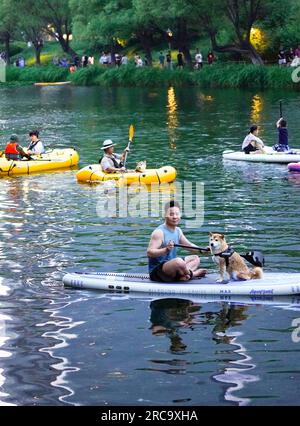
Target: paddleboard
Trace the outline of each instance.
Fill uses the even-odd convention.
[[[107,273],[91,273],[75,272],[73,273],[67,273],[63,278],[64,286],[82,289],[93,289],[127,293],[134,292],[140,292],[152,294],[193,295],[238,295],[261,296],[292,295],[300,294],[300,273],[265,273],[263,279],[246,281],[234,281],[227,284],[217,283],[216,281],[218,277],[216,274],[210,274],[201,279],[195,279],[184,283],[178,282],[168,283],[152,282],[147,274]]]
[[[238,152],[232,151],[223,151],[223,159],[229,160],[240,161],[255,162],[274,163],[278,163],[287,164],[293,162],[300,162],[300,152],[296,154],[289,154],[281,152],[276,152],[265,154],[253,154],[255,153],[245,154],[244,152],[236,151]]]

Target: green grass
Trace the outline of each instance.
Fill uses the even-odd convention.
[[[21,84],[31,84],[37,82],[51,82],[64,81],[68,79],[69,73],[68,69],[52,66],[42,67],[26,67],[22,69],[14,66],[9,66],[11,67],[7,67],[6,79],[7,83],[17,82]]]
[[[12,66],[7,68],[7,84],[31,84],[35,82],[53,82],[71,80],[74,85],[83,86],[120,86],[153,87],[180,86],[192,86],[226,88],[284,89],[289,89],[300,90],[300,84],[293,84],[291,77],[293,69],[289,68],[280,68],[277,66],[257,66],[245,64],[223,64],[206,65],[202,70],[178,69],[171,70],[152,67],[136,68],[132,63],[126,66],[106,68],[98,65],[90,67],[78,69],[74,74],[70,74],[68,69],[53,66],[29,67],[22,69]]]

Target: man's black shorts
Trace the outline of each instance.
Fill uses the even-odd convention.
[[[162,263],[158,265],[154,268],[150,274],[150,278],[152,281],[163,282],[173,282],[177,280],[173,278],[164,273],[163,269],[162,269],[165,262],[162,262]]]

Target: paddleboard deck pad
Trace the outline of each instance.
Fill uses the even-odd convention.
[[[64,286],[81,289],[92,289],[126,293],[135,292],[141,292],[151,294],[190,295],[241,295],[258,296],[295,295],[300,294],[300,273],[264,273],[264,279],[244,281],[233,281],[226,284],[216,282],[218,276],[215,274],[210,274],[203,278],[184,282],[163,283],[151,281],[147,274],[111,273],[93,273],[76,272],[72,273],[67,273],[63,278]]]

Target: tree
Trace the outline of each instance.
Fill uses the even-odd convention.
[[[16,22],[17,28],[22,37],[33,44],[35,52],[36,60],[36,65],[40,65],[41,61],[40,60],[41,53],[43,46],[43,42],[44,28],[43,23],[39,15],[39,6],[37,2],[32,2],[32,0],[10,0],[10,4],[12,8],[18,12],[18,18]]]
[[[15,23],[16,21],[15,11],[11,4],[10,0],[0,0],[0,41],[4,42],[6,61],[8,65],[10,62],[10,44],[13,37],[15,33],[16,27]]]
[[[88,39],[96,41],[104,46],[109,46],[112,56],[114,62],[114,55],[117,45],[117,38],[127,39],[127,40],[136,36],[144,50],[149,64],[153,63],[152,62],[151,50],[152,46],[152,38],[156,28],[145,17],[138,14],[132,0],[100,0],[96,2],[92,2],[88,0],[71,0],[70,4],[75,13],[74,20],[74,28],[76,37],[80,39]]]
[[[64,52],[70,55],[74,58],[78,54],[70,47],[70,37],[72,33],[72,17],[73,15],[71,9],[67,0],[34,0],[35,5],[37,10],[38,16],[43,26],[45,32],[59,42]]]
[[[190,44],[192,36],[195,35],[195,27],[193,19],[193,5],[190,5],[186,0],[161,0],[158,2],[153,4],[152,0],[132,0],[137,14],[141,22],[148,22],[155,28],[157,33],[164,34],[167,38],[167,28],[171,28],[173,44],[177,45],[178,49],[182,51],[187,62],[191,64]]]

